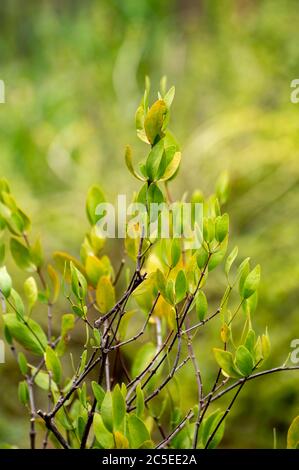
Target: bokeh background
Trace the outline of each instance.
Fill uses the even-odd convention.
[[[261,263],[263,272],[259,306],[254,321],[261,333],[268,324],[273,350],[268,366],[281,364],[289,353],[291,340],[299,336],[299,252],[298,248],[299,216],[299,106],[290,102],[290,82],[299,76],[299,51],[298,40],[299,6],[297,0],[151,0],[68,0],[2,0],[0,7],[0,77],[6,83],[6,103],[0,105],[0,174],[10,180],[12,189],[25,210],[31,214],[36,232],[41,234],[48,258],[53,249],[66,249],[76,254],[87,227],[84,211],[85,195],[90,184],[98,182],[113,201],[118,193],[129,193],[139,187],[126,170],[123,162],[124,144],[131,143],[141,150],[136,138],[133,115],[142,94],[145,74],[150,75],[153,91],[158,87],[161,76],[168,75],[169,85],[176,85],[176,96],[172,112],[171,127],[183,147],[183,164],[172,190],[177,196],[200,187],[207,196],[212,192],[216,179],[223,170],[228,170],[231,178],[230,198],[227,207],[231,217],[231,248],[238,244],[241,257],[250,256],[254,263]],[[221,445],[225,447],[273,447],[273,427],[277,430],[279,448],[285,446],[287,428],[294,416],[299,413],[299,375],[292,372],[279,374],[248,384],[227,422],[226,433]],[[27,417],[17,401],[17,371],[9,357],[8,363],[0,368],[0,441],[27,446]],[[221,273],[215,273],[209,295],[212,302],[223,286]],[[182,391],[185,400],[196,398],[190,379]],[[18,269],[11,263],[10,270],[20,284],[23,279]],[[204,359],[206,338],[198,353]],[[214,364],[204,362],[206,375]],[[213,326],[206,331],[213,338]]]

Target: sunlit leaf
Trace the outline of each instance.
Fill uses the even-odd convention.
[[[9,331],[12,337],[26,349],[37,355],[43,355],[45,349],[47,345],[47,338],[45,334],[40,325],[33,320],[28,318],[29,319],[24,320],[25,322],[18,320],[16,314],[11,313],[3,315],[3,319],[5,324]]]
[[[9,275],[5,266],[4,266],[0,268],[0,289],[5,298],[8,298],[10,295],[11,290],[12,286],[12,281],[10,275]]]
[[[115,304],[115,290],[112,284],[111,279],[107,276],[102,276],[99,281],[97,286],[96,293],[96,298],[97,304],[101,312],[102,313],[106,313],[111,309],[112,309]]]

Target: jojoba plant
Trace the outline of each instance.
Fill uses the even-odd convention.
[[[284,364],[274,369],[263,369],[270,352],[270,342],[267,329],[262,334],[255,331],[252,321],[257,305],[257,293],[260,280],[260,266],[251,266],[249,258],[239,263],[237,246],[228,253],[229,217],[222,209],[227,197],[227,180],[220,178],[215,195],[206,199],[196,190],[189,201],[191,209],[198,203],[202,208],[202,224],[195,223],[195,237],[202,242],[197,246],[188,243],[188,235],[181,238],[174,236],[174,218],[169,214],[170,238],[159,237],[158,231],[147,233],[148,224],[161,221],[161,215],[151,213],[151,204],[173,204],[168,184],[178,175],[181,158],[180,147],[168,127],[171,106],[174,96],[174,88],[160,93],[156,102],[149,107],[149,82],[136,113],[137,136],[149,147],[148,156],[136,167],[133,163],[131,147],[126,148],[125,159],[129,172],[142,184],[132,201],[145,206],[148,218],[144,225],[132,215],[126,222],[123,259],[115,267],[104,252],[106,239],[97,227],[103,218],[97,207],[106,201],[102,190],[94,185],[88,192],[86,210],[90,228],[83,241],[77,259],[66,252],[55,252],[50,262],[45,260],[41,241],[32,237],[30,220],[15,200],[5,179],[0,180],[0,231],[9,233],[9,249],[16,264],[25,274],[23,291],[18,292],[4,264],[5,246],[1,245],[0,285],[4,336],[21,370],[17,396],[29,414],[29,447],[90,448],[215,448],[220,444],[228,414],[245,384],[267,374],[299,368]],[[214,381],[211,387],[207,381],[196,350],[205,332],[205,325],[211,321],[219,334],[213,351],[206,350],[207,361],[214,363]],[[187,410],[175,391],[176,376],[189,367],[193,380],[188,386],[194,388],[194,402]],[[215,268],[223,269],[226,286],[216,307],[209,301],[207,286]],[[72,336],[76,329],[82,339],[80,355],[72,347]],[[226,406],[216,408],[214,403],[227,394],[229,398]],[[185,199],[175,203],[180,210]]]

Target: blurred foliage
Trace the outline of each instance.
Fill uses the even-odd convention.
[[[177,89],[172,126],[184,149],[181,173],[175,185],[176,195],[199,188],[208,196],[220,172],[228,169],[231,179],[231,192],[227,207],[231,217],[231,244],[238,244],[241,256],[250,255],[255,263],[261,263],[263,271],[259,308],[255,319],[258,324],[271,323],[270,336],[275,349],[269,366],[284,361],[290,349],[290,341],[297,336],[299,253],[297,247],[299,206],[298,109],[290,100],[290,82],[298,73],[299,50],[297,46],[298,1],[244,0],[160,1],[156,0],[98,1],[28,0],[21,5],[18,0],[2,0],[0,8],[0,46],[1,78],[6,84],[6,105],[0,105],[0,173],[12,182],[13,191],[32,215],[48,253],[55,248],[75,250],[86,230],[83,201],[89,184],[100,182],[111,199],[136,187],[123,165],[123,148],[134,128],[132,113],[138,103],[146,73],[151,77],[154,90],[162,75],[166,74]],[[297,377],[286,373],[249,384],[240,397],[239,405],[229,418],[222,447],[272,447],[272,427],[277,429],[278,447],[285,446],[287,426],[298,412]],[[1,367],[0,439],[20,444],[26,424],[21,406],[15,407],[10,395],[16,392],[17,372],[7,351],[7,364]],[[218,301],[220,277],[215,276],[209,292],[209,302]],[[189,386],[182,391],[186,401],[196,390]],[[120,253],[111,243],[111,254],[116,261]],[[200,359],[205,355],[203,345],[198,353]],[[210,337],[219,335],[208,326]],[[208,364],[204,373],[209,376]],[[20,273],[13,267],[16,277]]]

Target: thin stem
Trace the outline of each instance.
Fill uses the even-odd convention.
[[[217,309],[215,312],[205,319],[195,325],[194,325],[190,327],[185,330],[182,331],[182,335],[183,334],[190,332],[195,329],[201,326],[202,326],[208,322],[220,313],[220,309]]]
[[[107,346],[109,339],[108,334],[105,339],[101,341],[104,341],[101,346],[102,352],[102,358],[100,370],[98,380],[98,384],[101,385],[105,373],[106,375],[106,383],[107,391],[110,391],[110,374],[109,367],[108,354],[105,350]],[[88,414],[87,422],[82,436],[80,448],[85,449],[92,424],[94,415],[96,409],[97,401],[95,396],[90,410]],[[105,334],[107,331],[108,325],[106,320],[105,325]]]
[[[193,413],[192,410],[189,410],[189,411],[185,417],[182,420],[167,437],[156,446],[156,449],[162,449],[166,447],[171,441],[179,432],[184,426],[187,421],[193,417]]]
[[[230,403],[226,410],[221,418],[213,431],[209,437],[209,438],[205,446],[205,448],[206,450],[209,446],[216,433],[228,414],[231,410],[231,409],[247,380],[247,378],[244,378],[243,382],[240,384],[238,389]]]
[[[263,371],[257,373],[249,376],[246,380],[247,382],[256,378],[278,372],[284,371],[288,371],[299,370],[299,366],[281,366],[279,367],[278,367]],[[217,394],[217,395],[212,398],[211,401],[214,401],[218,399],[227,393],[232,390],[245,381],[245,378],[241,378],[236,382]],[[204,400],[207,398],[206,396]]]
[[[70,447],[69,445],[62,435],[58,430],[52,419],[49,415],[50,414],[43,413],[40,409],[39,411],[38,409],[37,414],[43,418],[47,427],[49,431],[51,431],[60,443],[64,449],[69,449]]]
[[[121,275],[123,268],[125,264],[125,260],[124,257],[121,261],[119,268],[117,272],[114,280],[113,283],[114,287],[116,285]]]
[[[203,403],[203,388],[201,374],[198,363],[197,359],[196,359],[192,343],[192,339],[189,331],[187,334],[188,338],[188,348],[189,356],[191,359],[195,373],[196,381],[197,385],[198,401],[198,409],[197,418],[195,424],[195,428],[193,437],[192,448],[195,449],[197,448],[198,437],[200,422],[200,416]]]
[[[105,361],[105,370],[106,384],[106,388],[108,392],[110,391],[110,387],[111,383],[110,378],[110,371],[109,356],[110,355],[106,354]],[[108,325],[106,320],[105,327],[107,330]]]

